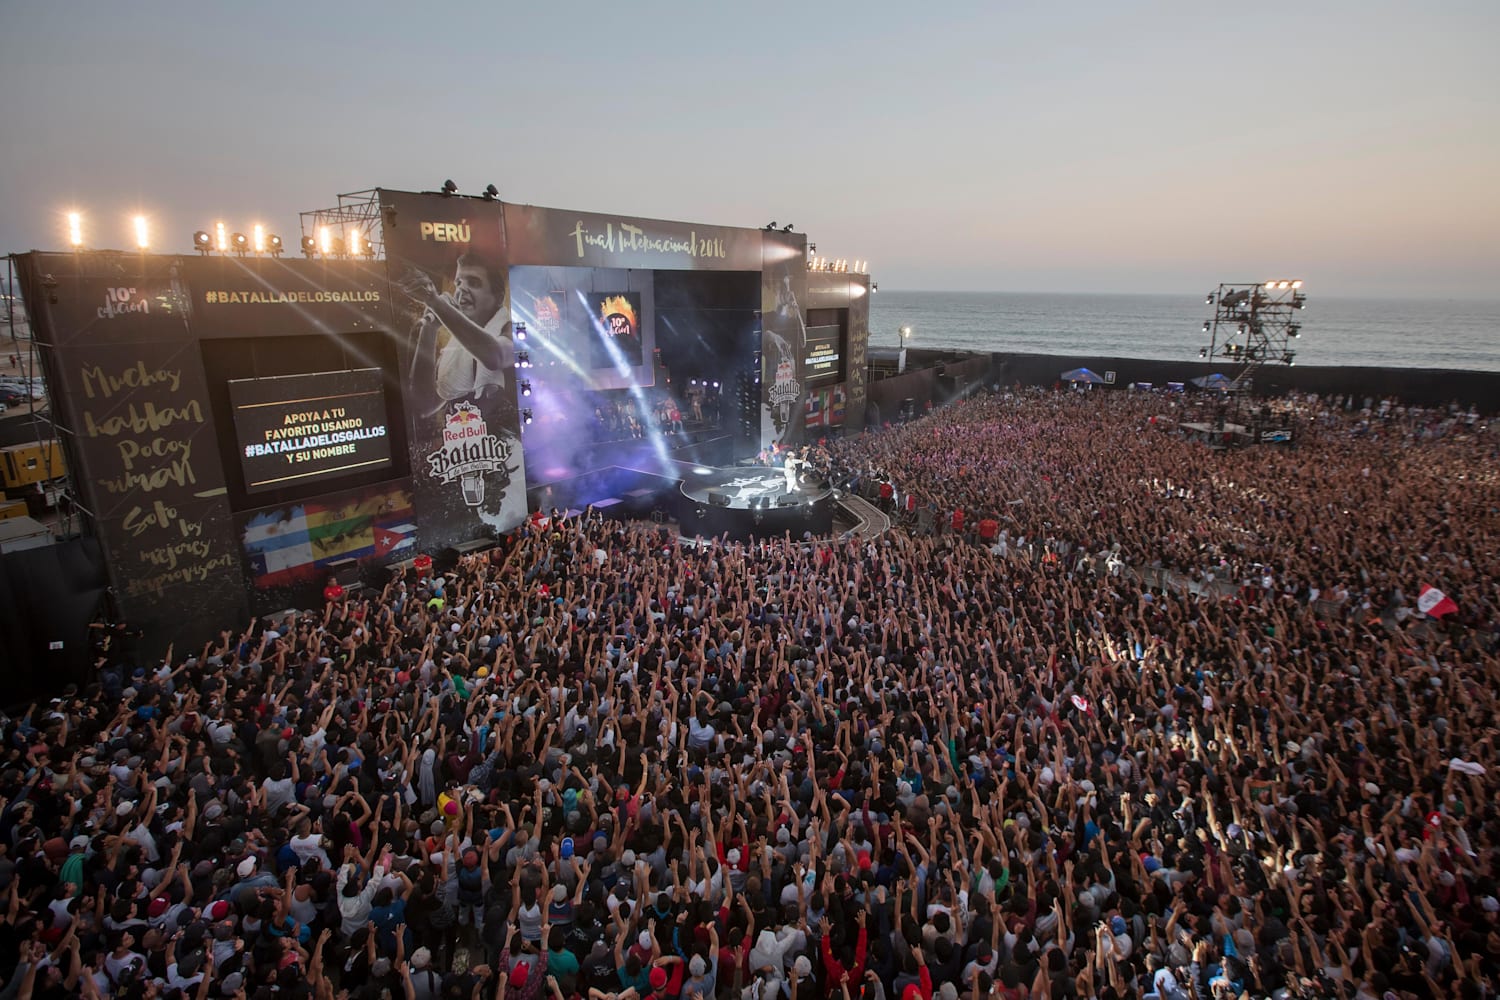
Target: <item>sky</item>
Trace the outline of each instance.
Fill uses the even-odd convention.
[[[335,204],[337,193],[377,187],[431,191],[451,177],[466,194],[494,183],[508,202],[726,225],[795,224],[827,256],[868,260],[884,289],[1193,293],[1221,282],[1300,276],[1317,295],[1500,299],[1500,58],[1500,4],[1493,0],[1268,2],[1234,8],[1193,2],[947,3],[621,3],[156,2],[0,0],[0,252],[64,246],[66,211],[83,212],[88,246],[131,246],[129,217],[146,213],[164,251],[188,251],[191,233],[224,218],[233,230],[260,222],[295,246],[299,212]]]

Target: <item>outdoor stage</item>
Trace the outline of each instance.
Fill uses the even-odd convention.
[[[785,470],[769,467],[710,468],[699,466],[689,471],[679,487],[678,520],[683,536],[720,537],[727,533],[731,539],[780,536],[788,532],[799,539],[807,531],[818,537],[832,533],[834,505],[833,491],[825,484],[804,479],[795,489],[788,490]]]

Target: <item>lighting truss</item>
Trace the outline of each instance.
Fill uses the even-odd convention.
[[[363,257],[383,257],[383,243],[378,188],[350,193],[338,195],[338,204],[334,207],[302,212],[300,218],[302,236],[317,238],[324,226],[343,238],[352,232],[358,233]],[[345,246],[354,245],[345,238]]]

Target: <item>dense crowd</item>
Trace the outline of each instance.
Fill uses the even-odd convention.
[[[685,543],[666,527],[581,517],[528,524],[496,552],[283,622],[230,630],[192,655],[111,656],[96,683],[7,720],[0,790],[0,997],[315,997],[876,1000],[1266,996],[1486,997],[1500,984],[1495,729],[1500,670],[1500,437],[1454,413],[1300,400],[1295,446],[1212,452],[1177,431],[1183,404],[1148,395],[1017,393],[967,400],[903,427],[835,444],[818,459],[837,480],[911,516],[881,537]],[[1419,586],[1441,587],[1458,609],[1435,619],[1414,607]]]

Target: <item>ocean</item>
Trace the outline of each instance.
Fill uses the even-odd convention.
[[[1199,348],[1209,346],[1201,325],[1214,314],[1202,295],[991,293],[881,290],[870,298],[871,347],[896,347],[901,326],[913,327],[910,347],[1069,355],[1092,355],[1199,361]],[[1500,301],[1319,298],[1312,289],[1301,313],[1302,333],[1295,343],[1297,365],[1366,366],[1500,371]]]

